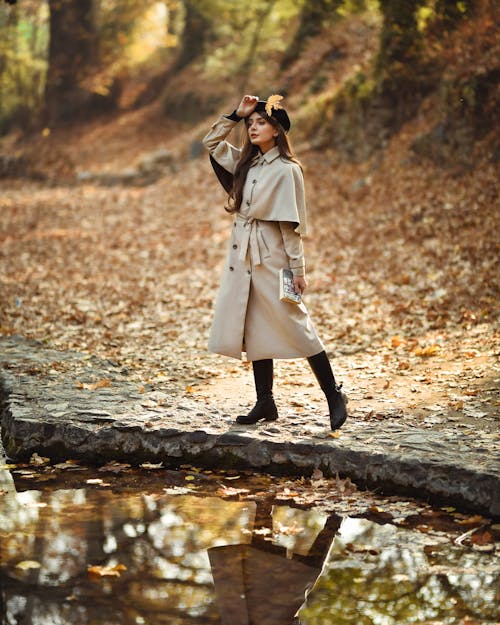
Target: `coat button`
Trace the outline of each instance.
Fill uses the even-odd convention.
[[[247,270],[247,272],[250,276],[251,273],[251,270]]]
[[[234,269],[231,265],[229,268],[230,271],[233,271]]]
[[[252,184],[256,184],[257,180],[255,178],[252,182]]]
[[[246,202],[247,207],[248,206],[250,206],[250,202],[248,199]]]
[[[238,248],[237,244],[233,244],[232,248],[236,250]]]

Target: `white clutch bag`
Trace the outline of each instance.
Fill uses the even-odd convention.
[[[286,302],[297,304],[301,304],[301,294],[296,292],[293,285],[293,273],[290,269],[286,268],[282,268],[279,273],[280,293],[280,300]]]

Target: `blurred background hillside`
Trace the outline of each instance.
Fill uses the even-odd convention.
[[[155,102],[164,118],[192,125],[232,105],[241,92],[258,93],[262,98],[276,91],[285,95],[302,137],[315,148],[333,147],[348,160],[362,161],[383,147],[409,120],[426,117],[428,123],[411,144],[411,150],[442,165],[471,165],[482,158],[497,159],[499,104],[499,4],[493,0],[259,0],[244,5],[238,0],[46,0],[19,0],[14,5],[4,2],[0,10],[0,133],[42,131],[46,135],[55,127],[135,110]]]

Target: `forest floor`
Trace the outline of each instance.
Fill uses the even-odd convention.
[[[43,341],[56,348],[86,351],[124,364],[142,383],[154,384],[168,393],[187,395],[221,407],[229,414],[254,401],[249,364],[206,353],[207,336],[232,218],[223,210],[225,198],[198,143],[210,122],[194,128],[167,121],[154,106],[30,139],[29,150],[46,180],[3,179],[0,200],[0,334],[18,334]],[[304,165],[312,235],[305,242],[309,286],[305,300],[319,333],[333,358],[334,370],[348,392],[352,415],[360,420],[403,419],[409,424],[433,428],[469,427],[496,432],[500,404],[498,378],[498,178],[495,164],[487,161],[467,170],[442,169],[411,154],[410,143],[422,129],[422,120],[409,123],[383,152],[359,165],[342,162],[334,151],[315,152],[305,144],[295,146]],[[277,363],[277,400],[298,412],[325,409],[306,362],[298,360]],[[161,167],[154,163],[160,149]]]

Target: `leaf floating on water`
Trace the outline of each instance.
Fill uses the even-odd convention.
[[[264,527],[265,528],[256,529],[252,532],[256,535],[262,535],[264,536],[269,535],[272,533],[271,529]]]
[[[50,459],[45,457],[39,456],[36,452],[34,453],[33,453],[30,459],[29,464],[37,466],[43,466],[49,463]]]
[[[194,491],[190,488],[177,486],[172,486],[174,487],[167,488],[163,488],[163,490],[166,494],[173,495],[181,495],[190,494]]]
[[[474,551],[476,551],[484,553],[491,553],[495,551],[496,547],[494,543],[487,543],[489,544],[479,545],[473,544],[472,547]]]
[[[275,530],[276,528],[277,533],[288,536],[293,536],[299,534],[304,531],[304,527],[299,526],[296,522],[289,526],[287,526],[277,521],[275,525]]]
[[[126,566],[122,564],[118,564],[113,566],[89,565],[87,569],[89,575],[99,577],[120,577],[122,572],[127,570]]]
[[[250,492],[249,489],[243,488],[239,489],[228,486],[222,485],[217,491],[217,495],[224,497],[231,497],[236,496]]]
[[[54,465],[54,468],[63,470],[67,469],[76,470],[85,470],[85,467],[79,465],[79,461],[70,459],[66,461],[61,463],[59,463]]]
[[[476,515],[463,519],[457,520],[456,523],[460,525],[480,525],[484,523],[485,521],[484,517],[480,515]]]
[[[145,462],[140,465],[141,468],[151,470],[159,469],[163,468],[163,464],[162,462],[158,463],[155,463]]]
[[[98,469],[99,472],[104,471],[115,473],[119,473],[125,470],[130,468],[132,466],[129,464],[112,461],[104,465]]]

